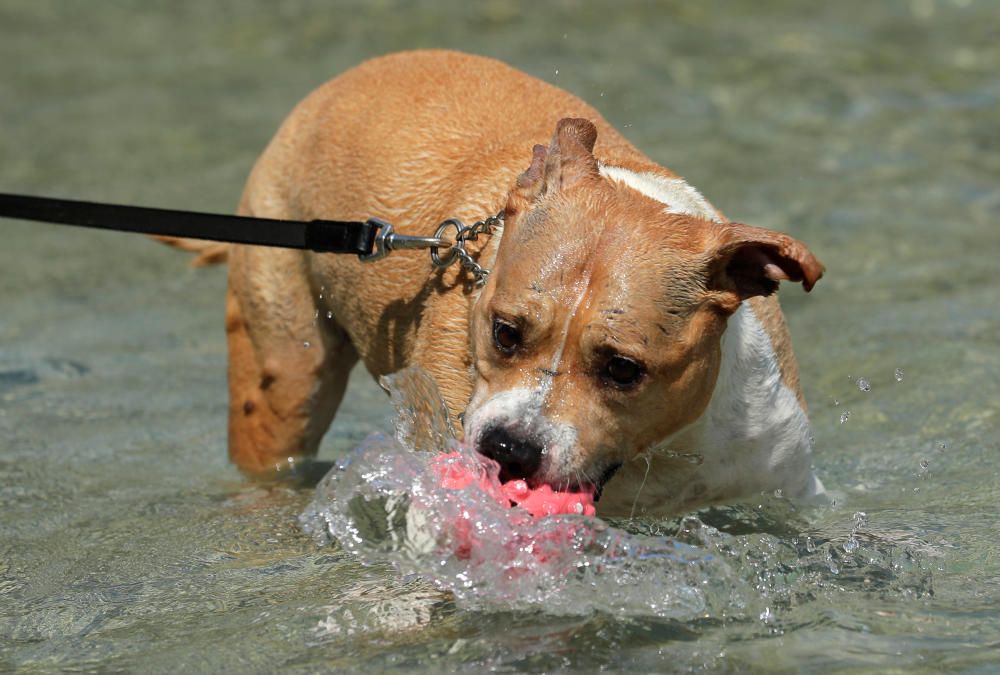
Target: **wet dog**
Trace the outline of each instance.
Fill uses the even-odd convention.
[[[824,269],[804,245],[786,234],[728,221],[693,187],[637,150],[584,101],[496,61],[447,51],[399,53],[367,62],[321,86],[294,109],[256,163],[240,204],[241,213],[285,220],[385,218],[403,233],[429,236],[446,217],[472,222],[503,211],[503,226],[474,243],[473,255],[492,272],[481,289],[461,267],[433,269],[426,253],[398,253],[372,266],[346,256],[242,246],[204,249],[207,259],[228,253],[229,453],[246,473],[267,472],[314,454],[343,397],[349,372],[358,360],[376,377],[416,363],[432,374],[468,443],[500,463],[504,478],[518,477],[562,489],[595,488],[603,492],[600,513],[672,512],[779,488],[788,496],[814,495],[824,490],[812,471],[809,427],[789,337],[775,294],[780,281],[800,282],[809,291]]]

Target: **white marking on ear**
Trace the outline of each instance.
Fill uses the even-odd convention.
[[[646,196],[667,205],[667,213],[690,215],[718,222],[722,221],[715,209],[695,188],[682,179],[671,178],[650,172],[639,173],[622,167],[600,165],[601,175],[626,185]]]
[[[783,269],[777,265],[772,263],[769,263],[764,265],[764,273],[767,278],[776,281],[791,281],[791,279]]]

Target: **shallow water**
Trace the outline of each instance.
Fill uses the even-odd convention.
[[[738,616],[645,615],[604,608],[577,614],[517,606],[463,604],[385,562],[365,566],[339,547],[318,547],[296,522],[314,492],[291,484],[249,485],[225,461],[225,351],[220,319],[224,269],[189,270],[184,257],[137,237],[4,221],[0,231],[0,668],[309,670],[360,667],[567,669],[994,670],[1000,637],[997,505],[1000,500],[1000,307],[996,260],[1000,245],[1000,8],[987,0],[865,3],[706,2],[665,9],[651,4],[367,3],[241,3],[238,11],[202,2],[143,3],[141,8],[33,0],[0,6],[0,190],[220,211],[232,210],[252,161],[292,105],[313,86],[367,56],[407,47],[450,46],[499,57],[585,97],[650,155],[687,177],[732,218],[789,231],[809,244],[829,270],[812,295],[782,290],[817,439],[817,469],[837,500],[831,507],[790,511],[780,498],[697,514],[697,520],[615,522],[636,536],[677,537],[689,546],[727,550],[725,588],[746,593],[747,610]],[[364,373],[356,373],[347,400],[324,445],[324,458],[342,457],[371,432],[391,429],[389,402]]]

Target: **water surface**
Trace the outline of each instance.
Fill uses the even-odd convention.
[[[0,6],[0,190],[231,212],[251,164],[290,107],[315,85],[367,57],[402,48],[448,46],[496,56],[585,97],[650,155],[688,178],[733,219],[787,231],[808,243],[829,271],[810,296],[791,286],[782,291],[814,425],[817,470],[837,501],[826,509],[785,514],[768,499],[682,521],[635,520],[630,531],[730,548],[733,589],[748,586],[770,602],[735,616],[647,616],[610,609],[555,614],[526,607],[473,607],[445,598],[425,580],[314,542],[296,522],[313,495],[307,487],[247,484],[225,461],[224,269],[190,270],[184,256],[134,236],[4,221],[0,237],[0,668],[167,670],[377,668],[563,670],[994,670],[1000,641],[998,538],[1000,366],[1000,34],[1000,7],[986,0],[863,3],[707,2],[665,6],[651,3],[397,3],[244,2],[234,6],[178,1],[128,5],[16,0]],[[321,454],[341,457],[371,432],[391,429],[391,407],[365,373],[358,373]]]

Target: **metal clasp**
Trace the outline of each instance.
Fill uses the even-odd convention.
[[[377,218],[369,218],[366,222],[379,228],[375,239],[372,253],[359,255],[359,259],[363,262],[372,262],[386,257],[391,251],[409,249],[430,249],[435,252],[439,247],[450,247],[452,243],[438,236],[430,237],[397,234],[390,223]]]
[[[377,218],[368,218],[367,223],[378,228],[372,253],[358,256],[362,262],[370,262],[383,259],[393,250],[413,249],[430,249],[431,260],[435,266],[443,269],[458,261],[461,266],[472,274],[477,286],[484,285],[490,272],[477,263],[465,248],[467,242],[476,240],[479,234],[492,234],[497,227],[502,227],[505,213],[501,210],[498,214],[477,222],[470,226],[465,226],[458,218],[449,218],[441,223],[432,237],[404,235],[395,233],[392,224]],[[449,228],[455,228],[455,238],[452,242],[442,237]],[[449,249],[443,256],[440,251],[441,247]]]

